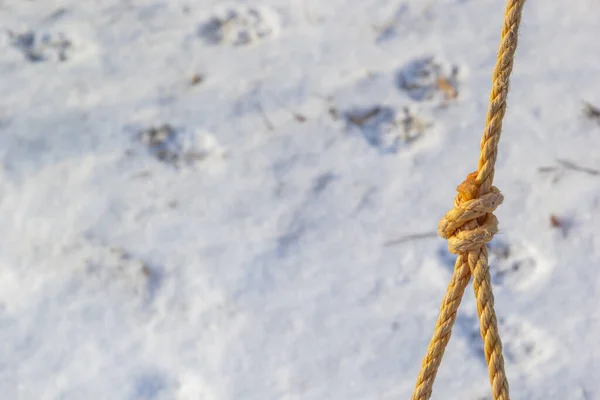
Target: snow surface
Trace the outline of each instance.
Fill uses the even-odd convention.
[[[210,0],[0,0],[0,361],[0,398],[9,400],[82,399],[254,400],[409,399],[454,261],[443,240],[429,235],[452,204],[455,187],[475,168],[504,6],[502,0],[272,0],[230,3]],[[495,181],[507,198],[497,213],[502,228],[492,248],[495,294],[513,399],[600,399],[600,233],[600,176],[574,169],[572,164],[600,169],[600,126],[582,113],[583,101],[600,106],[600,6],[596,0],[530,1],[526,6]],[[472,292],[467,293],[435,385],[434,399],[488,400],[490,392]],[[425,237],[397,243],[397,239],[416,233]]]

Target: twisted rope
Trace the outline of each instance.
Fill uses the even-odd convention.
[[[497,188],[492,185],[493,181],[498,147],[509,87],[509,81],[518,40],[518,30],[525,0],[507,0],[497,60],[493,73],[493,82],[485,127],[480,147],[480,154],[477,171],[469,174],[464,182],[457,188],[458,194],[454,202],[454,208],[448,212],[440,222],[438,229],[440,236],[448,240],[449,251],[458,255],[453,274],[442,302],[439,316],[421,368],[411,400],[428,400],[431,396],[433,384],[452,330],[464,291],[472,275],[482,338],[484,342],[484,350],[494,400],[509,400],[509,389],[504,367],[501,341],[499,336],[489,269],[487,244],[498,231],[498,221],[492,212],[503,202],[503,197]]]

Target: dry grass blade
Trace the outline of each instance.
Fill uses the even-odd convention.
[[[274,131],[274,126],[273,124],[268,117],[265,111],[260,102],[257,102],[257,108],[262,118],[265,125],[269,131]]]

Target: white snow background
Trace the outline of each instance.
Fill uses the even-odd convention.
[[[409,399],[455,259],[434,234],[439,220],[452,205],[456,187],[476,165],[504,9],[503,0],[271,0],[227,3],[213,0],[0,0],[0,399],[5,400],[298,400]],[[600,4],[595,0],[529,1],[525,9],[495,179],[506,199],[497,212],[501,231],[492,244],[491,267],[512,399],[600,400],[600,174],[600,117],[583,110],[585,101],[600,108]],[[473,296],[468,290],[435,385],[434,399],[489,400],[489,386]]]

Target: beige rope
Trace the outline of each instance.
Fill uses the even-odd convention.
[[[487,244],[498,230],[498,221],[492,212],[502,203],[503,198],[499,190],[492,185],[499,141],[509,87],[509,78],[512,71],[514,56],[517,46],[519,25],[525,0],[507,0],[497,61],[493,73],[493,82],[486,122],[481,144],[478,170],[468,175],[466,180],[457,188],[458,194],[455,200],[453,209],[449,211],[441,221],[438,228],[439,235],[447,239],[450,252],[458,255],[454,271],[441,306],[440,312],[411,400],[428,400],[431,396],[433,384],[447,344],[451,335],[451,331],[465,289],[472,275],[474,279],[473,284],[480,323],[480,330],[484,343],[484,350],[494,400],[509,400],[509,390],[502,353],[502,345],[499,336],[488,262]]]

